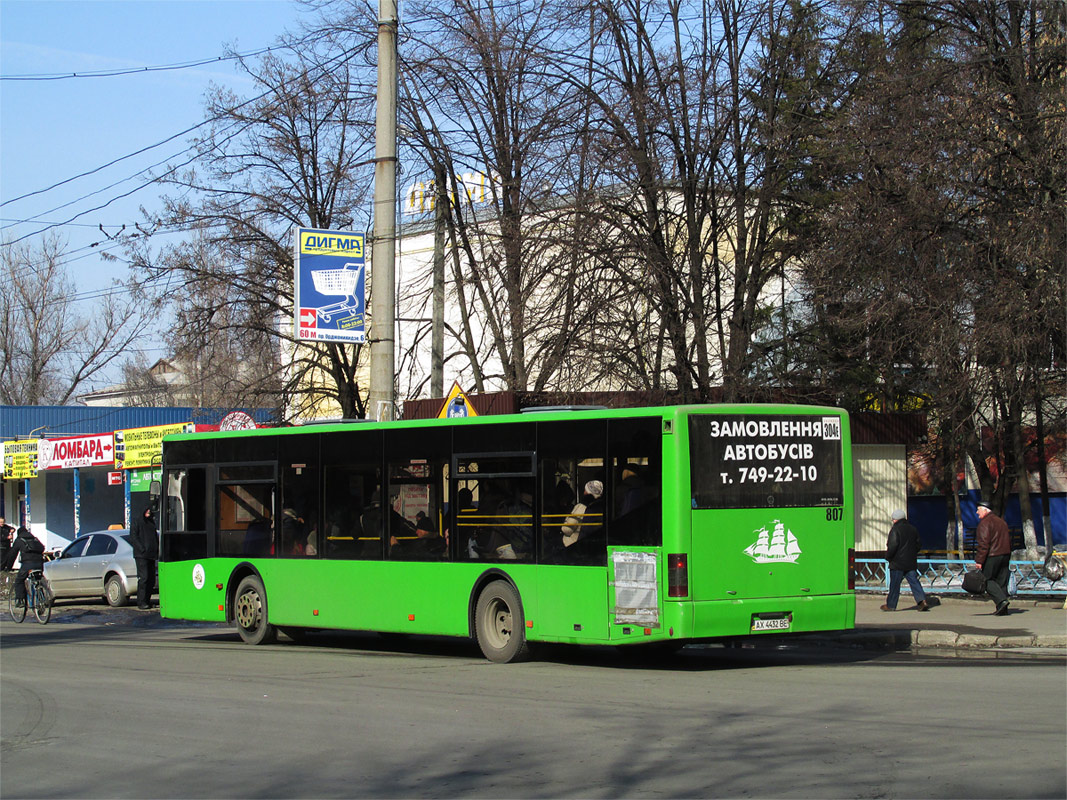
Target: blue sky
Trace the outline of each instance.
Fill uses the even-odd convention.
[[[57,80],[17,80],[13,78],[156,67],[218,57],[230,46],[242,53],[270,46],[283,31],[295,30],[308,13],[292,0],[80,0],[0,0],[0,169],[0,225],[6,241],[34,231],[48,223],[63,222],[138,186],[127,179],[146,167],[181,152],[187,144],[187,136],[50,191],[20,200],[14,198],[44,189],[173,136],[203,120],[203,96],[211,81],[244,94],[252,87],[226,61],[186,69],[140,72],[122,76],[65,78]],[[97,225],[111,231],[140,220],[139,205],[154,206],[159,193],[148,187],[58,228],[68,240],[71,257],[68,268],[80,293],[88,293],[107,286],[113,277],[125,277],[125,268],[104,262],[89,244],[106,242]],[[37,223],[18,222],[37,216]]]

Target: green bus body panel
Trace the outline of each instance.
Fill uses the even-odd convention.
[[[614,622],[613,562],[593,567],[495,562],[449,563],[222,557],[159,563],[161,614],[168,618],[218,622],[227,621],[227,597],[235,591],[236,575],[252,569],[262,577],[267,595],[269,622],[280,626],[470,636],[473,592],[491,572],[512,581],[520,593],[529,640],[582,644],[626,644],[668,639],[706,639],[751,635],[754,615],[789,617],[789,633],[853,628],[855,623],[855,593],[848,589],[848,549],[854,547],[852,463],[847,414],[838,409],[776,405],[739,405],[620,409],[368,424],[357,426],[335,424],[227,433],[176,434],[167,442],[236,436],[279,436],[359,430],[573,420],[585,415],[600,418],[659,416],[663,419],[662,502],[663,521],[662,548],[610,548],[657,554],[658,624],[650,627]],[[691,509],[688,417],[692,414],[773,414],[837,416],[842,420],[842,468],[843,507]],[[675,553],[688,555],[688,597],[668,598],[666,557]],[[792,540],[787,557],[755,553],[762,530],[773,540],[779,522],[786,541]],[[202,589],[194,585],[194,567],[204,572]]]
[[[765,631],[766,634],[815,632],[851,629],[855,624],[855,598],[852,592],[812,597],[787,597],[768,599],[668,604],[668,608],[677,606],[682,610],[676,631],[683,638],[707,639],[756,635],[750,630],[754,615],[791,615],[790,626],[784,631]]]
[[[533,629],[528,632],[531,639],[568,643],[577,643],[607,640],[609,615],[606,569],[602,567],[575,567],[541,566],[538,577],[538,615]]]
[[[847,591],[848,574],[846,524],[843,520],[826,521],[826,509],[802,509],[758,510],[744,509],[735,511],[713,510],[692,512],[692,540],[689,578],[691,600],[698,602],[716,600],[825,595]],[[745,550],[757,545],[761,537],[774,539],[776,529],[796,543],[795,561],[758,561]]]
[[[343,629],[469,636],[468,610],[473,588],[490,568],[511,580],[519,591],[526,619],[535,624],[526,631],[529,639],[577,643],[608,640],[607,586],[605,567],[560,567],[524,565],[439,564],[412,562],[375,562],[218,558],[160,564],[161,613],[166,618],[226,622],[227,589],[235,570],[253,565],[263,581],[268,600],[269,621],[274,625],[334,629]],[[202,589],[195,588],[193,577],[196,564],[206,572]]]
[[[237,562],[231,559],[210,558],[194,561],[158,562],[158,571],[160,614],[165,618],[212,622],[226,622],[226,585]],[[197,589],[194,583],[194,569],[198,566],[204,570],[205,578],[202,588]]]

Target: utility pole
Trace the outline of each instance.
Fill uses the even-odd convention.
[[[392,420],[394,416],[394,398],[396,289],[395,285],[396,191],[397,140],[396,119],[397,98],[396,47],[398,23],[397,14],[397,0],[379,0],[378,43],[378,69],[374,195],[374,225],[372,257],[372,321],[369,414],[380,420]]]
[[[434,235],[432,315],[431,358],[431,397],[444,398],[443,358],[444,346],[444,321],[445,203],[449,202],[444,170],[438,169],[435,176]]]

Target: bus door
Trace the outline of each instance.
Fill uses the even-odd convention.
[[[693,601],[824,595],[846,591],[851,511],[845,503],[841,416],[755,413],[694,415],[690,417],[691,555],[688,567],[690,596]]]

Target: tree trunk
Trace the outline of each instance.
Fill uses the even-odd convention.
[[[1015,465],[1016,483],[1019,499],[1025,549],[1027,560],[1037,560],[1037,544],[1030,499],[1029,477],[1025,462],[1021,418],[1021,403],[1016,401],[1011,403],[1012,418],[1010,422]]]

